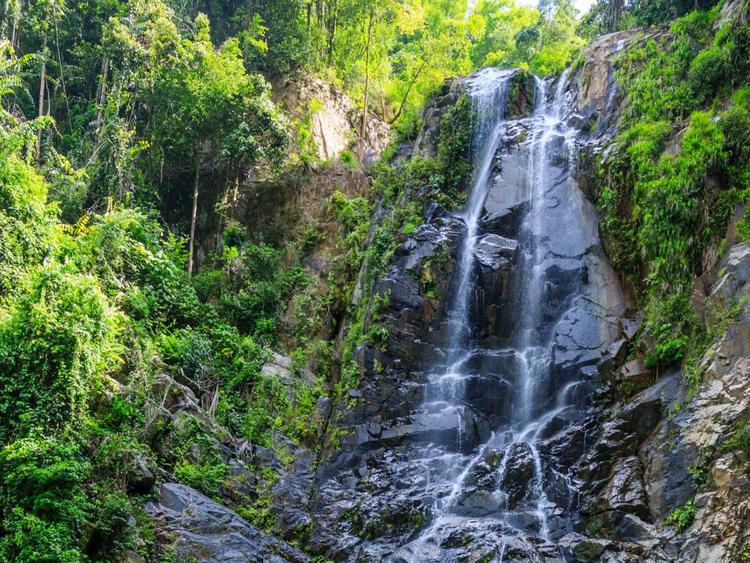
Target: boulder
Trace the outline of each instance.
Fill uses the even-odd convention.
[[[263,365],[261,371],[261,375],[268,377],[278,378],[291,383],[293,376],[291,365],[291,359],[275,352],[272,352],[272,360]]]
[[[628,393],[645,389],[652,383],[653,375],[651,371],[646,367],[641,359],[635,359],[622,366],[618,374],[618,379],[624,390]]]
[[[144,455],[137,455],[128,468],[127,481],[129,490],[137,494],[148,494],[156,481],[156,479],[150,467],[149,461]]]
[[[478,242],[475,248],[475,255],[480,264],[493,270],[497,270],[515,261],[518,249],[518,242],[495,234],[488,234],[481,238]]]
[[[173,545],[176,552],[177,561],[215,561],[238,563],[250,561],[266,561],[270,563],[307,563],[311,560],[304,553],[280,540],[264,534],[235,513],[187,486],[175,483],[166,483],[160,486],[160,497],[158,501],[146,503],[146,511],[154,519],[157,532],[157,540],[164,545]]]

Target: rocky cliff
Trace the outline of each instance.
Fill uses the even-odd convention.
[[[563,530],[584,526],[585,514],[577,509],[582,499],[576,498],[568,514],[553,515],[557,540],[535,545],[534,536],[517,532],[527,526],[521,522],[515,530],[481,519],[500,509],[492,494],[501,484],[511,494],[510,504],[523,520],[523,506],[534,478],[533,458],[521,444],[505,456],[489,451],[475,467],[474,483],[460,502],[461,525],[442,525],[433,538],[432,557],[405,549],[433,521],[435,500],[449,493],[429,485],[432,464],[446,463],[439,454],[414,458],[415,444],[458,439],[449,448],[471,453],[511,416],[520,367],[511,349],[518,320],[524,313],[517,289],[523,281],[518,239],[530,207],[528,159],[534,149],[533,82],[530,76],[518,71],[511,81],[504,112],[515,119],[506,122],[494,160],[494,180],[484,201],[478,229],[477,260],[470,319],[478,340],[478,351],[471,356],[462,417],[452,418],[430,414],[421,408],[429,389],[430,368],[449,354],[449,301],[456,284],[456,262],[467,227],[463,218],[421,195],[423,224],[397,247],[386,272],[371,288],[381,306],[371,320],[387,330],[388,340],[377,345],[361,345],[357,354],[362,379],[337,412],[336,424],[342,429],[341,448],[319,467],[310,508],[315,515],[311,546],[335,560],[415,560],[483,560],[499,556],[500,548],[521,557],[550,559],[563,556],[554,543],[564,544],[569,553],[580,540]],[[544,293],[545,311],[537,331],[551,331],[554,344],[550,385],[558,390],[575,381],[573,406],[544,423],[542,454],[577,469],[570,474],[555,476],[552,471],[543,478],[580,480],[598,428],[607,417],[605,366],[622,359],[619,350],[634,333],[625,295],[600,246],[595,209],[567,179],[576,167],[560,137],[549,183],[547,220],[562,226],[573,215],[579,223],[545,235],[551,253],[542,265],[551,284]],[[593,47],[581,72],[558,88],[576,110],[565,116],[586,148],[604,146],[617,119],[618,100],[612,67],[602,50],[615,52],[625,40],[618,36]],[[443,114],[471,84],[472,79],[452,81],[425,111],[425,128],[412,147],[401,147],[400,153],[431,157],[439,152],[436,145]],[[567,484],[549,487],[548,495],[569,495]],[[573,297],[580,290],[584,296],[578,305]],[[579,94],[580,82],[590,85]]]
[[[610,273],[596,285],[608,293],[606,314],[611,328],[604,338],[591,345],[572,328],[569,353],[588,375],[586,390],[581,390],[584,412],[576,423],[550,435],[547,446],[571,468],[569,477],[576,485],[575,499],[563,516],[570,519],[569,531],[554,541],[558,549],[535,545],[520,537],[509,541],[507,531],[482,527],[481,518],[495,510],[483,487],[491,491],[500,460],[489,457],[477,468],[475,494],[466,498],[465,514],[477,518],[459,531],[447,527],[433,541],[434,560],[493,561],[506,541],[514,558],[539,560],[618,561],[736,561],[746,557],[745,524],[748,489],[746,458],[737,442],[745,439],[747,359],[744,304],[740,316],[734,316],[746,290],[748,249],[729,229],[727,251],[709,263],[694,292],[696,309],[710,299],[709,315],[735,308],[700,363],[705,375],[698,389],[689,391],[679,368],[660,372],[644,367],[641,318],[633,299],[621,291],[617,277]],[[428,423],[420,412],[431,363],[445,355],[446,304],[465,227],[460,218],[435,202],[422,198],[423,224],[398,246],[385,274],[372,286],[372,294],[389,297],[372,321],[386,328],[389,338],[380,345],[362,345],[356,353],[362,379],[335,414],[342,445],[319,466],[309,507],[313,517],[312,548],[335,560],[373,561],[385,558],[407,562],[416,556],[400,549],[429,527],[435,492],[425,480],[424,460],[415,464],[408,451],[417,443],[455,433],[454,422]],[[616,130],[624,98],[616,80],[617,55],[664,32],[618,33],[598,39],[587,47],[568,81],[567,94],[576,109],[566,120],[579,134],[570,165],[586,193],[593,189],[585,180],[592,163],[606,154]],[[527,204],[523,194],[500,191],[507,181],[489,192],[482,215],[475,321],[486,348],[504,341],[517,311],[510,296],[517,262],[513,238]],[[512,393],[494,378],[513,370],[502,355],[474,357],[476,376],[469,385],[461,448],[474,449],[508,408]],[[413,146],[400,146],[399,155],[435,156],[442,113],[459,98],[466,81],[453,80],[425,111],[425,127]],[[506,177],[525,173],[521,162],[513,163],[513,146],[525,143],[524,125],[509,131],[497,158]],[[517,452],[504,478],[517,481],[514,492],[522,500],[530,473],[523,452]],[[594,235],[586,251],[597,261],[607,261],[597,242],[597,215],[590,205],[585,224],[575,226]],[[507,103],[524,106],[522,91]]]
[[[418,222],[399,232],[392,249],[373,270],[372,256],[365,260],[354,295],[354,313],[339,320],[340,392],[336,405],[323,400],[315,411],[327,430],[317,453],[288,444],[291,463],[282,464],[275,453],[237,441],[227,452],[240,493],[234,506],[239,511],[263,481],[263,467],[274,469],[270,510],[276,515],[274,533],[325,559],[337,561],[489,561],[509,559],[541,561],[742,561],[750,559],[747,531],[750,490],[748,467],[750,402],[748,393],[750,249],[736,231],[744,210],[738,207],[721,249],[715,244],[694,284],[691,303],[702,321],[713,327],[710,346],[697,364],[702,377],[696,385],[682,369],[645,366],[649,342],[635,290],[608,261],[609,242],[599,234],[595,168],[606,161],[617,133],[626,93],[618,82],[620,54],[668,32],[661,30],[646,33],[624,32],[599,38],[585,48],[578,63],[562,78],[545,86],[547,100],[556,89],[566,106],[550,143],[549,216],[557,230],[542,243],[551,250],[543,265],[546,280],[539,331],[552,335],[550,396],[565,396],[565,409],[546,420],[537,431],[541,472],[533,450],[519,443],[508,451],[482,447],[512,416],[519,369],[511,350],[522,309],[517,290],[523,271],[523,229],[531,206],[527,187],[538,87],[527,73],[515,72],[503,104],[507,116],[492,162],[493,181],[481,210],[469,317],[479,352],[469,356],[460,417],[437,417],[425,410],[433,368],[450,357],[450,310],[467,223],[455,202],[465,200],[469,186],[448,198],[429,182],[405,190],[394,205],[380,198],[367,241],[377,245],[378,229],[400,208],[416,209]],[[183,487],[167,484],[149,510],[182,555],[204,553],[207,560],[307,560],[308,555],[255,529],[236,514]],[[443,155],[447,116],[462,104],[474,77],[451,80],[424,111],[422,132],[389,155],[394,170]],[[460,496],[431,481],[447,464],[444,451],[428,454],[435,443],[443,444],[461,460],[479,451],[463,476]],[[452,520],[436,520],[436,505],[452,495],[458,498]],[[557,211],[562,197],[576,208],[576,223]],[[322,134],[323,151],[340,151],[340,141]],[[346,382],[348,341],[357,377]],[[724,18],[744,17],[737,1],[722,12]],[[498,512],[514,514],[514,526],[490,518]],[[542,475],[545,483],[542,505],[533,489]],[[537,521],[538,506],[546,515],[543,526]]]

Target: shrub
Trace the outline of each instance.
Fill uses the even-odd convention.
[[[349,150],[345,150],[340,153],[339,158],[341,162],[348,170],[353,171],[357,169],[359,165],[357,159],[353,153]]]
[[[286,302],[297,290],[305,287],[310,282],[303,268],[296,266],[285,269],[282,264],[282,253],[269,245],[248,243],[241,248],[227,275],[227,284],[222,289],[219,301],[219,312],[228,317],[241,333],[253,335],[257,341],[271,344],[276,341],[278,329],[278,319]]]
[[[248,235],[246,229],[241,225],[235,222],[232,222],[224,229],[223,236],[224,247],[234,247],[239,248],[248,241]]]
[[[646,366],[650,368],[669,367],[681,361],[685,354],[689,340],[688,336],[697,328],[698,320],[689,303],[689,294],[685,292],[680,292],[665,298],[652,297],[646,311],[645,323],[654,341],[654,348],[646,356]]]
[[[665,521],[666,524],[674,526],[679,533],[683,533],[688,530],[693,523],[697,510],[692,500],[684,506],[675,510],[669,515]]]
[[[5,446],[0,452],[0,513],[3,519],[0,525],[0,559],[11,561],[78,562],[86,560],[79,549],[92,505],[84,491],[84,483],[90,471],[90,465],[82,459],[78,446],[67,439],[47,438],[36,433],[31,437],[23,438]]]
[[[80,237],[64,254],[77,263],[82,271],[92,272],[101,280],[104,291],[112,298],[132,291],[133,286],[138,288],[138,300],[128,299],[127,304],[131,306],[138,302],[137,309],[126,307],[125,311],[145,320],[152,328],[185,324],[203,316],[199,302],[183,266],[186,257],[182,243],[172,236],[165,235],[163,228],[140,211],[119,209],[97,218],[86,235]]]
[[[701,51],[691,63],[688,74],[688,82],[691,89],[700,103],[710,100],[721,87],[727,82],[729,74],[729,60],[727,52],[719,47],[712,46]]]
[[[216,498],[218,496],[220,487],[223,483],[228,471],[227,466],[223,463],[194,464],[187,462],[181,462],[175,469],[175,477],[181,482],[205,494],[210,497]]]
[[[73,268],[52,265],[32,274],[25,289],[11,309],[9,317],[0,323],[0,416],[4,423],[0,430],[0,439],[6,441],[10,436],[37,426],[52,429],[79,422],[98,376],[106,363],[117,359],[114,338],[120,323],[119,318],[112,310],[94,278],[76,273]]]
[[[158,342],[161,358],[175,371],[174,375],[178,379],[186,379],[188,384],[200,381],[211,372],[213,360],[212,355],[212,344],[206,335],[192,329],[184,329],[168,334],[162,334]]]

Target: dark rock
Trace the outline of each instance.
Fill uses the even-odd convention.
[[[661,419],[667,407],[676,395],[676,389],[679,384],[680,371],[673,371],[665,376],[655,385],[639,394],[624,408],[619,417],[623,423],[622,428],[635,434],[641,442],[649,436]]]
[[[659,542],[658,533],[655,527],[633,514],[625,514],[617,525],[615,532],[616,536],[622,540],[633,541],[651,548]]]
[[[414,150],[413,144],[409,143],[401,143],[395,148],[394,154],[389,163],[392,167],[398,167],[402,166],[410,160],[413,154]]]
[[[606,350],[606,354],[612,358],[614,365],[621,365],[626,359],[628,352],[628,340],[624,339],[620,339],[609,346]]]
[[[144,456],[140,455],[135,457],[128,470],[127,481],[129,491],[138,494],[148,494],[155,483],[156,479],[149,466],[149,460]]]
[[[590,562],[597,561],[607,549],[614,547],[615,544],[611,541],[602,539],[586,538],[576,544],[573,550],[577,562]]]
[[[623,388],[628,392],[639,391],[645,389],[652,383],[653,375],[651,371],[646,367],[641,359],[634,359],[623,366],[619,371],[618,378]]]
[[[493,270],[497,270],[515,260],[518,249],[518,242],[495,234],[488,234],[481,238],[476,247],[475,251],[476,257],[480,264]]]
[[[228,464],[229,474],[224,481],[220,490],[220,495],[223,500],[227,501],[233,506],[240,506],[249,500],[254,498],[256,494],[256,488],[259,482],[254,473],[247,468],[244,463],[235,459],[231,459]]]
[[[643,313],[640,313],[633,318],[622,318],[620,321],[622,328],[623,333],[628,341],[632,341],[642,324],[643,320]]]
[[[477,491],[462,499],[459,504],[461,513],[468,516],[486,516],[498,512],[501,506],[501,502],[490,493],[483,491]]]
[[[583,132],[588,133],[592,131],[597,122],[597,116],[595,112],[589,112],[584,114],[574,114],[569,117],[568,122],[570,126]]]
[[[304,563],[311,561],[305,554],[285,543],[261,532],[236,514],[187,486],[173,483],[161,484],[159,502],[149,502],[146,506],[147,513],[155,520],[158,539],[166,545],[174,545],[178,561],[223,561],[228,562],[267,561],[271,563]]]
[[[315,458],[313,452],[300,452],[295,457],[291,470],[279,480],[272,490],[273,512],[276,517],[275,530],[281,537],[290,540],[304,536],[312,526],[312,519],[308,512],[308,507],[312,491],[314,475],[313,466]]]
[[[526,495],[529,489],[533,484],[535,473],[533,455],[531,448],[527,443],[518,443],[512,448],[508,454],[508,459],[505,472],[500,483],[502,489],[507,495],[507,507],[512,510],[518,507],[519,503]]]
[[[613,474],[603,494],[603,505],[600,510],[625,512],[634,514],[644,519],[649,519],[649,513],[643,480],[643,475],[639,458],[632,456],[618,461],[613,470]]]

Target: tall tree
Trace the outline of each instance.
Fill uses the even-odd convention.
[[[170,182],[178,186],[184,182],[191,186],[189,272],[193,271],[195,242],[199,206],[201,175],[203,167],[228,175],[238,176],[247,167],[262,163],[268,166],[281,159],[287,138],[284,120],[270,101],[267,84],[260,76],[247,74],[237,39],[230,39],[219,49],[215,49],[211,41],[208,18],[202,14],[195,19],[193,37],[184,38],[164,8],[144,6],[134,16],[131,29],[116,21],[112,36],[126,47],[140,50],[135,58],[144,61],[143,72],[145,78],[135,93],[151,111],[140,127],[152,147],[147,154],[150,158],[153,179],[159,182]],[[166,159],[170,167],[166,179],[160,170]]]

